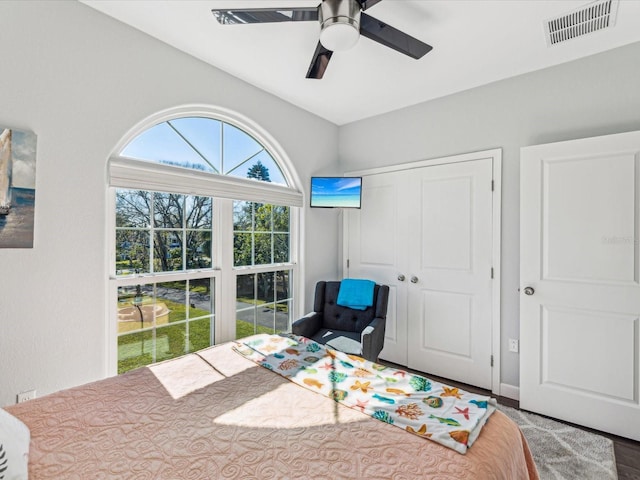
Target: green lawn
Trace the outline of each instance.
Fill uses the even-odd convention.
[[[159,326],[156,330],[156,361],[177,357],[189,352],[197,351],[210,345],[211,317],[190,321],[189,330],[188,347],[186,343],[186,309],[185,305],[162,299],[169,309],[169,324],[165,326]],[[152,363],[154,344],[152,331],[148,330],[118,336],[118,374]],[[236,320],[236,339],[260,333],[275,333],[270,328],[258,326],[255,329],[253,323]],[[189,307],[189,318],[195,318],[211,314],[210,312],[200,309]]]

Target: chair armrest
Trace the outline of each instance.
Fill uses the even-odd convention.
[[[292,326],[292,333],[296,335],[300,335],[305,337],[310,338],[319,331],[322,325],[323,313],[321,312],[311,312],[293,323]]]
[[[375,362],[377,361],[379,353],[383,348],[386,322],[384,318],[376,317],[362,332],[361,336],[362,350],[363,357],[368,360]]]

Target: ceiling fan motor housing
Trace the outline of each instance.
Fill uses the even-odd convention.
[[[321,26],[320,41],[325,48],[332,51],[346,50],[354,46],[357,42],[360,35],[360,24],[361,8],[359,3],[355,0],[323,0],[319,7],[319,19]]]

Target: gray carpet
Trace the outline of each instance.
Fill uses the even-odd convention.
[[[519,425],[530,447],[540,475],[541,480],[617,480],[614,450],[613,443],[610,439],[551,420],[538,415],[520,411],[500,404],[499,409]]]

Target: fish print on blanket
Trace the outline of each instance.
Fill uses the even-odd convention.
[[[429,439],[464,454],[477,438],[483,425],[495,410],[495,400],[485,396],[472,394],[458,388],[448,386],[409,372],[384,366],[359,357],[333,350],[304,337],[287,334],[260,334],[238,340],[234,348],[238,353],[308,389],[322,394],[344,405],[359,411],[381,421],[401,428],[412,434]]]

